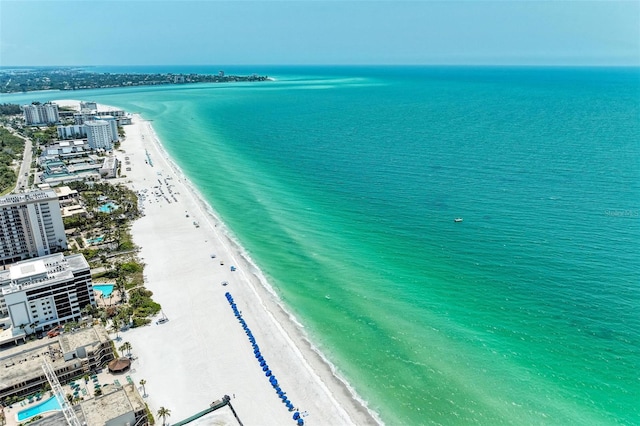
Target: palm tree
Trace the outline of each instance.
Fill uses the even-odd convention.
[[[132,348],[132,345],[128,342],[124,342],[119,348],[119,350],[123,352],[126,351],[127,351],[127,353],[130,357],[130,352]]]
[[[119,335],[118,333],[121,325],[118,317],[114,317],[113,319],[112,317],[112,323],[111,327],[116,333],[116,340],[120,340]]]
[[[147,397],[145,387],[146,381],[145,379],[141,379],[140,382],[139,382],[142,387],[143,391],[143,397]]]
[[[170,417],[170,414],[171,410],[164,407],[160,407],[160,408],[157,412],[157,416],[163,420],[163,426],[165,425],[165,423],[166,417]]]

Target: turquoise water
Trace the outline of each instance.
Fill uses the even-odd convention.
[[[49,411],[60,410],[61,408],[56,398],[52,397],[37,405],[28,408],[17,413],[17,420],[22,421],[26,420],[32,417]]]
[[[87,239],[87,243],[90,244],[99,243],[103,241],[105,237],[104,236],[100,236],[95,238],[89,239]]]
[[[98,285],[94,284],[93,286],[94,290],[97,290],[101,292],[103,298],[107,298],[110,297],[114,287],[115,286],[111,284],[107,285]]]
[[[640,294],[640,78],[639,69],[483,68],[413,68],[287,68],[251,71],[276,77],[275,83],[185,86],[75,92],[72,97],[119,106],[149,117],[171,155],[217,211],[321,349],[387,424],[639,424]],[[42,100],[35,95],[16,99]]]
[[[104,213],[110,213],[115,210],[119,207],[115,204],[111,202],[108,203],[106,203],[99,207],[99,210]]]

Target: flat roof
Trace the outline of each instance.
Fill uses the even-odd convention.
[[[75,358],[64,362],[63,354],[80,347],[100,343],[99,337],[103,336],[103,341],[108,341],[107,331],[102,327],[90,327],[81,329],[71,333],[63,333],[55,338],[46,337],[15,346],[12,344],[0,350],[0,388],[4,388],[29,379],[43,375],[42,366],[44,360],[48,361],[54,370],[58,371],[65,366],[82,363],[80,359]],[[78,345],[72,347],[69,345]]]
[[[125,384],[122,387],[98,397],[85,401],[81,403],[83,413],[87,425],[105,425],[108,421],[128,413],[138,411],[143,408],[141,403],[133,394],[135,391],[133,384]]]
[[[32,276],[42,275],[47,273],[47,268],[44,261],[39,259],[37,259],[22,263],[16,264],[10,267],[10,280],[18,280]]]
[[[88,328],[84,328],[71,333],[62,333],[59,338],[61,348],[65,354],[80,347],[84,347],[102,342],[109,341],[106,331],[103,328],[104,334],[100,333],[98,329],[92,327]]]

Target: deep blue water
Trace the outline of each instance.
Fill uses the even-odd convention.
[[[639,424],[640,270],[640,71],[636,68],[546,68],[358,67],[354,68],[234,67],[193,67],[131,68],[138,71],[255,73],[274,77],[276,81],[254,84],[194,85],[67,92],[2,97],[2,101],[71,98],[92,100],[141,112],[154,126],[171,155],[217,211],[315,341],[364,399],[390,424]]]

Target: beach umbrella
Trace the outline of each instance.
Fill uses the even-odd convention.
[[[271,370],[267,370],[265,374],[267,377],[271,375]]]
[[[304,420],[302,418],[298,418],[297,422],[298,426],[303,426],[304,424]]]
[[[266,371],[268,370],[268,366],[266,365],[262,366],[263,368],[262,367],[263,371],[267,372]]]
[[[263,359],[261,362],[260,360],[260,366],[263,367],[267,364],[266,363]]]
[[[300,414],[297,410],[293,415],[293,420],[298,420],[296,419],[300,418]]]

